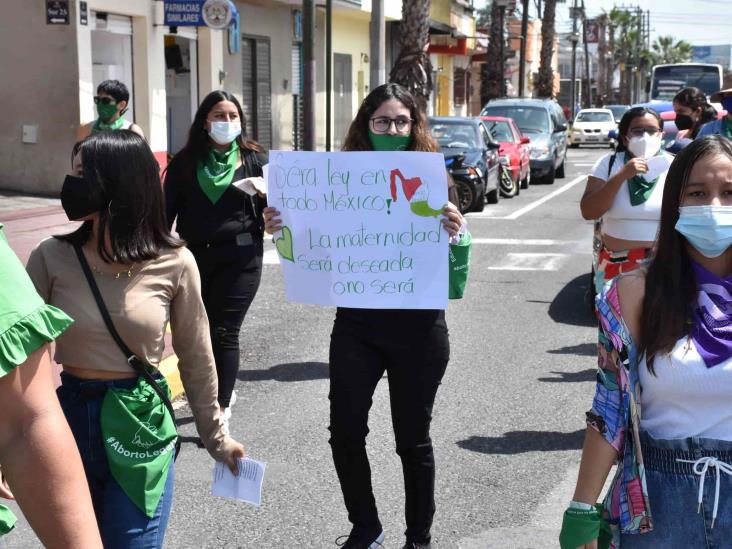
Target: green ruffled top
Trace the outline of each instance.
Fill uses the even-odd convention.
[[[53,341],[71,325],[73,320],[58,308],[45,304],[36,291],[22,264],[8,244],[0,223],[0,377],[4,376],[26,360],[28,356],[48,342]]]

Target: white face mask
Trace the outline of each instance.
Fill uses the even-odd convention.
[[[655,155],[660,149],[662,142],[662,137],[660,131],[657,135],[653,136],[646,133],[641,137],[634,137],[630,138],[627,145],[627,149],[636,157],[643,158],[649,158]]]
[[[211,122],[211,129],[209,132],[210,137],[217,143],[221,145],[227,145],[236,139],[241,133],[241,125],[240,121],[234,121],[230,122]]]

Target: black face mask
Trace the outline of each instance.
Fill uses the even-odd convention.
[[[82,177],[67,175],[64,181],[61,192],[61,204],[69,220],[74,221],[95,213],[102,209],[102,201],[95,184]]]
[[[691,129],[694,125],[694,121],[690,115],[682,114],[677,114],[675,119],[675,123],[676,127],[680,130],[686,130]]]

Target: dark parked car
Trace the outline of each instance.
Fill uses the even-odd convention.
[[[619,123],[622,117],[625,112],[630,109],[630,105],[603,105],[602,108],[607,109],[612,111],[616,124],[620,124]]]
[[[499,161],[498,150],[500,145],[491,137],[479,118],[455,117],[430,117],[428,120],[431,131],[445,157],[446,165],[456,184],[459,198],[460,211],[483,211],[486,198],[489,203],[497,203],[499,198]]]
[[[498,99],[490,101],[481,112],[481,116],[500,116],[513,119],[523,134],[530,138],[530,161],[532,182],[540,182],[553,185],[555,178],[563,178],[565,173],[565,163],[567,148],[567,121],[561,107],[556,101],[547,99],[513,98],[515,99]]]

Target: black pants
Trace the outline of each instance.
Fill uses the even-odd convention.
[[[256,241],[250,246],[223,245],[207,247],[190,247],[197,261],[201,279],[202,297],[210,324],[211,339],[218,377],[218,401],[220,406],[228,408],[238,373],[240,356],[239,336],[242,323],[259,287],[262,269],[262,242]]]
[[[370,465],[366,453],[365,440],[369,430],[367,424],[374,391],[385,370],[388,375],[392,421],[396,442],[396,451],[402,462],[405,488],[406,537],[409,542],[428,543],[435,507],[434,497],[435,463],[429,431],[434,400],[449,359],[449,340],[444,320],[425,330],[410,332],[408,325],[398,330],[372,330],[337,318],[331,338],[330,353],[330,443],[349,518],[356,529],[368,530],[381,528],[372,490]]]

